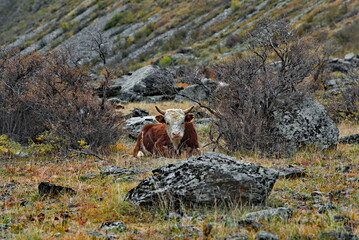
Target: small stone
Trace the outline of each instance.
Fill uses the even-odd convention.
[[[53,235],[56,237],[60,237],[62,235],[60,234],[62,233],[58,232]]]
[[[278,236],[272,233],[265,231],[260,231],[255,237],[255,239],[260,240],[277,240],[279,239]]]
[[[333,190],[329,192],[327,193],[329,194],[327,194],[330,199],[338,199],[342,197],[342,196],[347,194],[347,191],[343,189],[338,189],[340,190]]]
[[[344,56],[344,60],[348,61],[352,60],[355,56],[355,54],[353,53],[349,53]]]
[[[31,204],[31,202],[27,201],[22,201],[20,204],[20,206],[26,206]]]
[[[165,219],[166,220],[175,220],[173,219],[177,220],[182,218],[182,215],[178,213],[174,212],[170,212],[166,214]]]
[[[124,223],[125,222],[119,221],[114,221],[110,222],[106,222],[101,224],[100,228],[106,230],[112,230],[116,229],[118,231],[122,231],[126,229],[126,227]]]
[[[95,178],[95,177],[99,175],[95,173],[86,173],[88,174],[81,175],[79,178],[79,180],[83,181],[86,180]]]
[[[352,178],[348,178],[345,180],[350,181],[359,182],[359,177],[350,177]]]
[[[39,192],[40,196],[48,196],[53,197],[66,193],[71,195],[75,195],[77,192],[71,188],[61,186],[48,182],[41,182],[38,187]]]
[[[119,178],[118,178],[113,182],[118,182],[133,181],[138,181],[139,179],[133,176],[127,176]]]
[[[348,165],[344,166],[336,167],[335,171],[336,169],[336,171],[345,173],[350,172],[351,168],[352,170],[352,165]]]
[[[113,234],[114,233],[105,234],[95,231],[91,232],[90,232],[87,234],[94,236],[102,237],[106,239],[112,239],[119,238],[119,235]]]
[[[238,223],[239,226],[242,227],[249,229],[253,229],[255,231],[259,231],[262,227],[263,229],[263,225],[256,221],[252,219],[242,219],[244,220],[239,220]]]
[[[318,210],[318,213],[323,214],[321,213],[325,213],[329,210],[333,210],[338,208],[334,205],[332,204],[321,204],[321,205]]]
[[[334,221],[337,222],[349,222],[351,220],[350,217],[343,215],[338,215],[334,216]]]
[[[316,197],[324,196],[324,193],[320,191],[313,191],[311,194],[311,196]]]
[[[307,175],[306,172],[306,168],[302,167],[294,167],[291,166],[287,167],[278,167],[272,168],[279,172],[279,178],[291,178],[291,179],[295,178],[304,177]]]
[[[286,220],[290,218],[291,217],[293,213],[292,209],[284,207],[280,207],[278,208],[272,208],[255,212],[252,212],[245,215],[245,218],[256,219],[269,219],[277,217],[281,218],[282,220]]]
[[[354,234],[342,232],[334,231],[324,231],[320,233],[318,237],[323,240],[359,240],[358,236],[354,235]]]
[[[133,170],[128,168],[125,168],[117,166],[106,166],[101,169],[101,173],[104,175],[117,175],[132,174],[137,173]]]

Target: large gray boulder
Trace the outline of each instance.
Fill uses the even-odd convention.
[[[121,87],[120,93],[118,97],[124,102],[135,101],[140,101],[145,99],[149,96],[170,95],[174,95],[176,91],[173,85],[173,81],[174,73],[167,69],[152,65],[149,65],[144,67],[137,70],[130,75],[126,75],[121,78],[114,80],[114,86]]]
[[[273,114],[274,120],[274,133],[284,140],[284,149],[291,151],[296,151],[299,146],[308,145],[313,145],[322,148],[329,148],[336,145],[338,141],[339,132],[337,127],[333,120],[329,117],[325,108],[311,97],[298,94],[290,97],[285,97],[280,99],[276,102]]]
[[[208,100],[208,98],[210,94],[217,86],[217,82],[213,80],[209,79],[203,79],[200,84],[193,84],[184,89],[180,91],[179,91],[174,100],[178,102],[180,102],[193,99],[196,100]]]
[[[165,165],[153,170],[153,175],[146,178],[139,185],[128,192],[125,198],[137,205],[157,205],[163,203],[163,201],[174,204],[181,202],[191,204],[212,204],[215,202],[236,202],[242,204],[259,204],[264,203],[271,191],[278,176],[278,172],[274,170],[255,165],[252,163],[240,161],[233,157],[218,153],[209,152],[199,156],[195,156],[179,162]]]

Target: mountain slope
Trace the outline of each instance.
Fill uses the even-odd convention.
[[[2,24],[0,28],[0,44],[20,47],[25,54],[38,50],[44,51],[51,49],[71,49],[71,53],[77,56],[80,62],[90,62],[95,65],[98,61],[96,52],[93,51],[93,42],[100,37],[107,48],[109,61],[114,68],[126,64],[131,69],[150,63],[166,55],[170,56],[165,64],[211,61],[242,51],[247,46],[244,40],[247,32],[258,22],[267,17],[275,18],[284,17],[297,27],[300,34],[318,36],[322,42],[333,39],[338,48],[338,53],[344,53],[350,51],[357,51],[359,45],[356,40],[359,35],[359,2],[352,0],[330,0],[310,1],[288,0],[284,1],[272,0],[248,0],[244,1],[234,0],[205,0],[191,1],[147,0],[139,1],[131,0],[113,1],[109,0],[65,1],[48,1],[28,0],[21,6],[18,1],[0,0]]]

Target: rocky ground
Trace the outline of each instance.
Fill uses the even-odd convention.
[[[339,144],[336,149],[321,151],[314,149],[303,150],[289,158],[275,159],[244,155],[238,152],[231,154],[239,164],[243,161],[267,168],[271,168],[268,173],[278,171],[279,175],[265,203],[248,205],[241,202],[229,201],[208,202],[204,205],[190,205],[184,202],[176,205],[171,204],[158,198],[155,205],[138,207],[127,193],[139,184],[143,178],[157,176],[158,171],[152,171],[166,164],[180,162],[182,159],[148,158],[140,160],[132,158],[130,154],[135,141],[125,137],[117,147],[117,151],[101,160],[96,157],[88,155],[56,156],[28,156],[24,158],[3,159],[0,166],[1,179],[0,184],[0,239],[187,239],[358,239],[359,230],[358,186],[359,149],[358,144]],[[358,131],[358,126],[341,124],[339,128],[341,135],[347,135]],[[206,126],[201,124],[198,129],[202,145],[206,142],[205,134]],[[130,108],[134,105],[152,109],[151,104],[141,105],[133,103],[125,106]],[[191,176],[187,174],[176,175],[178,182]],[[167,102],[160,107],[166,108]],[[212,161],[211,168],[216,168]],[[203,152],[210,151],[206,147]],[[174,168],[179,165],[170,165]]]

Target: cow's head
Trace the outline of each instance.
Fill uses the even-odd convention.
[[[176,142],[182,139],[184,132],[185,126],[185,122],[191,122],[194,118],[194,114],[190,113],[194,106],[190,107],[190,108],[185,110],[179,109],[168,109],[164,111],[160,109],[156,106],[157,111],[161,114],[156,116],[156,120],[160,123],[162,123],[166,124],[166,128],[168,136],[169,136],[172,141],[172,142]]]

